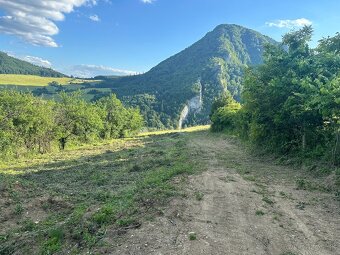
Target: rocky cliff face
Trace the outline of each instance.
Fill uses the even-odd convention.
[[[198,82],[199,86],[199,94],[196,96],[190,99],[186,105],[184,107],[180,115],[178,126],[179,129],[183,128],[183,123],[184,125],[186,120],[187,121],[189,115],[192,114],[199,113],[202,109],[203,104],[202,95],[202,86],[200,82],[201,81]]]

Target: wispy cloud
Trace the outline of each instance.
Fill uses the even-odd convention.
[[[63,71],[66,73],[73,76],[85,78],[94,77],[100,75],[123,75],[121,76],[132,75],[137,74],[137,72],[133,71],[115,68],[101,65],[87,65],[84,64],[80,65],[75,65],[70,67]]]
[[[93,15],[89,16],[89,19],[95,22],[99,22],[100,20],[99,16],[97,15]]]
[[[45,59],[39,58],[41,57],[31,56],[26,56],[19,58],[21,59],[36,65],[45,67],[49,68],[53,67],[52,66],[51,62]]]
[[[52,63],[49,61],[45,59],[35,56],[28,56],[30,55],[24,56],[20,56],[15,54],[11,52],[6,52],[9,56],[26,61],[35,65],[41,66],[44,67],[50,68],[52,67]]]
[[[305,18],[298,18],[300,19],[290,20],[289,19],[283,20],[277,20],[269,22],[266,22],[265,24],[270,27],[287,28],[295,28],[302,27],[306,25],[312,25],[312,21],[309,20]]]
[[[145,4],[151,4],[155,2],[157,0],[141,0],[141,2],[143,2]]]
[[[65,14],[71,13],[76,8],[84,5],[89,6],[93,6],[97,4],[98,0],[0,0],[0,9],[4,11],[7,14],[4,16],[0,16],[0,33],[3,33],[18,36],[30,44],[51,47],[58,47],[58,45],[51,36],[58,34],[59,30],[55,22],[65,20]]]

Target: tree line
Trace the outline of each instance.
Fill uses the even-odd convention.
[[[312,27],[307,26],[297,31],[291,32],[283,36],[282,45],[267,45],[264,57],[264,63],[257,67],[250,68],[246,71],[242,95],[241,104],[237,103],[230,94],[226,93],[216,100],[213,105],[211,114],[212,130],[217,131],[228,130],[234,133],[256,145],[280,154],[292,155],[329,161],[336,165],[340,165],[340,34],[320,40],[316,48],[311,48],[309,44],[313,31]]]
[[[77,92],[73,93],[60,92],[58,100],[45,100],[39,97],[36,97],[29,93],[24,93],[12,90],[2,90],[0,93],[0,152],[3,158],[14,156],[21,156],[30,153],[46,153],[57,147],[62,151],[69,143],[88,143],[95,140],[104,139],[121,138],[136,134],[144,124],[143,118],[140,116],[139,109],[124,107],[120,100],[113,94],[107,97],[102,98],[96,102],[90,104],[81,98],[81,94]]]

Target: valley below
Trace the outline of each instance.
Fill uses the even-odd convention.
[[[0,254],[112,254],[226,254],[331,255],[339,254],[340,247],[337,239],[340,234],[339,223],[340,205],[326,176],[317,177],[309,170],[280,164],[276,159],[253,155],[234,137],[221,133],[210,133],[207,125],[178,131],[168,131],[144,133],[133,138],[121,139],[94,145],[88,145],[56,154],[1,165],[0,208]]]

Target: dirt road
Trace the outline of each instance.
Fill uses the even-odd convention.
[[[121,241],[114,249],[115,254],[168,254],[174,255],[191,254],[195,255],[206,254],[231,254],[253,255],[257,254],[290,255],[333,255],[340,254],[340,243],[338,239],[340,235],[339,204],[332,195],[319,191],[297,190],[294,169],[277,165],[271,162],[265,162],[252,157],[233,141],[204,132],[192,136],[188,147],[198,159],[197,164],[206,169],[201,174],[190,177],[186,187],[187,197],[173,200],[171,204],[164,209],[164,214],[151,221],[144,223],[142,227],[128,232],[128,237]]]

